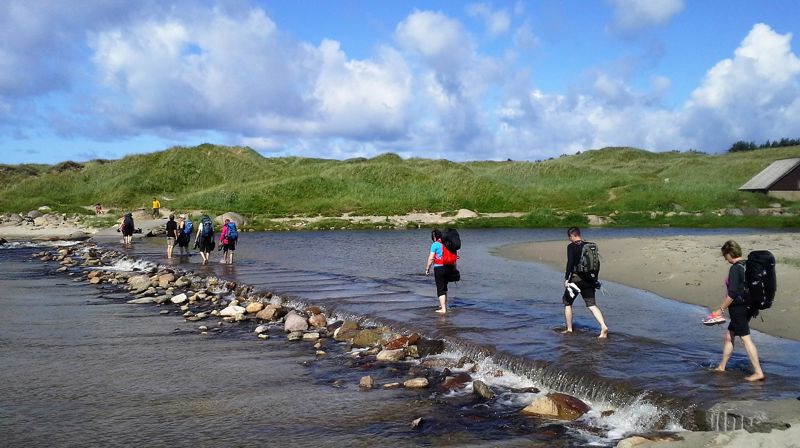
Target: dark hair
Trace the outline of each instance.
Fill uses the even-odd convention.
[[[432,241],[440,240],[442,237],[442,231],[437,228],[438,229],[433,229],[431,233],[431,237]]]
[[[580,228],[574,226],[567,229],[567,235],[569,236],[573,236],[573,235],[577,236],[581,236],[581,233]]]
[[[742,256],[742,250],[739,244],[733,240],[727,240],[721,248],[722,255],[729,255],[733,258],[738,258]]]

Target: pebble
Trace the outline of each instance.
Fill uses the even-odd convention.
[[[260,333],[262,334],[258,334],[258,338],[265,340],[269,338],[269,335],[265,333]]]
[[[171,312],[168,310],[161,310],[159,313],[159,314],[164,315],[168,314]]]

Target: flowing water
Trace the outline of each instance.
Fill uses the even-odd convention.
[[[492,254],[494,247],[520,241],[562,239],[562,230],[478,230],[462,232],[461,282],[451,286],[451,314],[436,316],[433,279],[422,274],[429,245],[428,231],[242,233],[235,265],[199,265],[199,256],[165,261],[161,237],[136,242],[130,256],[228,278],[323,307],[331,313],[364,317],[374,322],[447,340],[451,357],[466,355],[482,364],[476,377],[504,390],[529,386],[569,393],[588,401],[594,409],[577,424],[565,427],[518,416],[519,409],[534,398],[532,394],[504,392],[485,409],[462,395],[440,399],[424,394],[412,399],[408,391],[359,392],[356,388],[331,388],[332,379],[360,375],[334,358],[300,366],[310,353],[275,337],[264,344],[233,328],[211,341],[203,341],[179,316],[161,316],[148,307],[134,307],[97,294],[97,290],[51,274],[39,262],[19,263],[25,249],[0,251],[3,260],[0,347],[4,366],[0,372],[0,432],[44,418],[66,422],[58,433],[68,433],[69,424],[84,426],[84,436],[126,441],[208,440],[210,445],[272,437],[291,437],[289,445],[303,446],[324,440],[351,440],[356,445],[380,436],[389,445],[540,443],[544,446],[607,445],[627,433],[663,428],[694,428],[703,423],[693,412],[727,399],[774,399],[795,396],[799,343],[754,332],[768,382],[752,385],[741,380],[749,364],[739,346],[730,365],[735,374],[717,375],[708,372],[718,362],[723,329],[700,326],[703,308],[664,299],[654,294],[605,281],[606,294],[597,297],[613,335],[608,341],[596,340],[597,325],[585,309],[575,306],[576,335],[563,336],[556,331],[563,323],[561,273],[541,265],[504,259]],[[731,230],[592,230],[590,239],[692,233],[724,240]],[[434,421],[421,431],[408,428],[408,422],[421,415]],[[615,413],[602,417],[599,411],[611,409]]]

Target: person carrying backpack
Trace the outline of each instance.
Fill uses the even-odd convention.
[[[749,321],[758,312],[748,304],[748,295],[746,277],[746,266],[740,245],[733,240],[728,240],[723,244],[721,251],[722,255],[727,262],[731,264],[726,282],[726,295],[720,307],[705,319],[703,323],[721,323],[725,321],[723,316],[725,309],[729,311],[730,323],[724,337],[722,360],[715,371],[724,372],[733,351],[735,336],[740,337],[753,368],[754,373],[744,378],[748,382],[764,380],[765,376],[761,368],[757,349],[750,335]]]
[[[460,247],[460,238],[458,241],[458,249],[448,242],[450,249],[443,243],[443,233],[438,229],[434,229],[431,233],[432,242],[429,255],[426,263],[425,276],[429,275],[432,266],[440,307],[435,311],[444,315],[447,311],[447,301],[448,283],[452,281],[457,281],[460,277],[456,268],[457,260],[457,251]]]
[[[238,241],[238,231],[234,222],[226,218],[220,233],[220,240],[223,250],[223,257],[220,263],[233,264],[233,257],[237,241]]]
[[[167,258],[170,259],[172,258],[173,250],[177,240],[178,236],[178,223],[174,219],[174,214],[170,214],[167,222],[165,228],[167,236]]]
[[[178,223],[178,245],[182,256],[188,255],[189,251],[189,243],[193,229],[193,224],[191,220],[187,218],[187,214],[181,214],[180,219]]]
[[[208,264],[210,254],[214,249],[215,245],[214,238],[214,231],[213,224],[210,217],[208,215],[204,215],[201,219],[200,225],[198,227],[195,239],[195,246],[200,250],[201,256],[203,259],[203,264]]]
[[[567,262],[565,271],[564,284],[565,289],[562,299],[565,309],[566,329],[561,333],[569,333],[573,332],[572,317],[572,305],[578,294],[581,295],[587,307],[599,324],[601,328],[598,338],[608,338],[608,329],[601,311],[596,304],[595,292],[599,285],[598,279],[599,269],[599,256],[597,252],[597,246],[593,243],[582,240],[580,228],[576,227],[570,227],[567,232],[570,243],[567,247]]]
[[[119,229],[123,236],[123,245],[129,247],[132,245],[132,236],[135,229],[134,220],[131,213],[129,212],[124,215],[121,223]]]

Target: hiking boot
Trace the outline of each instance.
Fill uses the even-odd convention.
[[[715,325],[725,323],[726,321],[725,317],[721,314],[713,313],[711,313],[702,320],[703,325]]]

